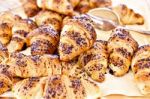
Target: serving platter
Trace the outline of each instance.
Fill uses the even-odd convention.
[[[102,99],[123,99],[121,98],[130,99],[134,99],[132,98],[139,99],[149,99],[150,97],[148,96],[143,96],[138,89],[135,83],[134,78],[134,77],[131,71],[124,76],[122,77],[115,77],[112,75],[108,73],[106,75],[106,80],[102,83],[98,83],[102,92]],[[149,18],[150,14],[150,1],[148,0],[138,0],[138,3],[137,0],[112,0],[113,2],[113,6],[114,6],[121,3],[121,4],[125,4],[130,8],[134,9],[137,12],[143,15],[145,19],[145,24],[141,26],[137,25],[131,26],[131,25],[128,27],[139,28],[149,30],[150,30],[150,22]],[[11,0],[0,0],[0,5],[1,3],[0,9],[1,13],[2,11],[11,10],[13,13],[18,14],[24,18],[26,17],[23,11],[23,9],[20,3],[19,4],[19,0],[15,0],[15,2]],[[133,37],[139,44],[141,47],[141,45],[150,44],[150,35],[145,35],[135,32],[130,31],[130,33]],[[111,31],[103,31],[96,29],[97,33],[97,39],[106,40],[110,37]],[[6,97],[13,97],[13,94],[10,92],[8,92],[1,96]],[[25,50],[27,51],[23,51],[23,53],[28,54],[30,54],[29,49]],[[4,99],[6,99],[5,97]]]

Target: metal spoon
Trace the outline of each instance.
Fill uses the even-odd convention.
[[[113,29],[117,27],[132,31],[138,32],[144,34],[150,35],[150,31],[143,30],[141,29],[137,29],[129,27],[121,26],[120,23],[120,19],[118,15],[114,12],[111,10],[107,8],[96,8],[91,10],[86,14],[89,15],[94,22],[95,27],[102,30],[107,31],[113,30]]]

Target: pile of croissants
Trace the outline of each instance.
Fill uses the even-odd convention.
[[[37,0],[37,5],[33,5],[35,4],[34,0],[29,0],[28,5],[25,5],[25,11],[29,17],[35,15],[33,20],[29,18],[24,19],[17,15],[15,15],[9,12],[5,12],[0,15],[0,95],[7,91],[12,90],[14,94],[17,99],[84,99],[88,98],[93,99],[97,98],[101,96],[101,92],[99,87],[96,82],[103,82],[105,79],[105,75],[108,69],[111,74],[118,77],[125,75],[129,70],[131,66],[136,81],[138,86],[143,94],[150,94],[150,45],[145,45],[138,48],[138,44],[132,37],[129,32],[121,28],[117,28],[112,32],[111,36],[108,41],[104,41],[96,39],[96,32],[92,21],[89,16],[85,14],[73,16],[65,16],[68,15],[72,15],[73,13],[72,7],[78,6],[78,0]],[[28,55],[23,53],[22,51],[27,49],[28,47],[30,51]],[[97,0],[87,0],[89,2],[99,1]],[[39,12],[40,8],[44,9]],[[27,8],[31,8],[31,10],[27,10]],[[36,16],[34,12],[38,12]],[[138,23],[137,19],[134,23]],[[81,0],[81,2],[86,1],[86,0]],[[94,4],[89,4],[95,7]],[[99,0],[102,1],[108,1],[106,0]],[[98,6],[96,2],[96,7]]]

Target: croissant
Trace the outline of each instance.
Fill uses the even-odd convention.
[[[28,77],[39,77],[55,74],[61,74],[61,65],[59,61],[57,56],[47,55],[41,55],[43,56],[35,55],[36,56],[29,55],[25,55],[21,53],[12,53],[10,56],[9,61],[8,59],[7,65],[9,65],[10,66],[9,71],[12,73],[13,77],[27,78]]]
[[[76,75],[75,75],[78,70],[80,69],[81,71],[81,68],[79,68],[78,61],[77,59],[73,59],[75,60],[67,61],[68,62],[61,61],[61,68],[62,66],[61,70],[61,74],[71,76],[69,75],[73,75],[78,76]]]
[[[59,56],[60,56],[60,60],[64,61],[68,61],[71,60],[85,51],[86,51],[92,47],[96,39],[96,33],[92,24],[92,22],[88,16],[84,15],[83,15],[79,17],[74,17],[74,19],[72,19],[66,24],[64,26],[61,32],[60,40],[58,48]]]
[[[61,29],[61,27],[62,17],[60,16],[61,15],[55,12],[44,10],[45,11],[41,11],[36,15],[35,20],[38,26],[47,24],[51,24],[55,30],[60,31]]]
[[[31,54],[34,55],[38,55],[49,54],[53,54],[57,47],[57,45],[59,41],[59,33],[50,25],[44,25],[34,30],[28,35],[29,41],[29,45],[31,45]]]
[[[22,50],[24,45],[25,45],[27,41],[26,42],[27,39],[26,38],[27,34],[33,30],[33,29],[37,28],[37,25],[34,23],[35,22],[30,19],[23,19],[19,21],[20,22],[15,23],[12,29],[12,31],[13,35],[11,40],[8,46],[8,51],[10,52],[14,52]]]
[[[42,99],[42,97],[44,89],[45,81],[47,78],[48,77],[40,77],[42,78],[38,77],[30,77],[32,78],[28,78],[21,81],[15,84],[15,85],[12,90],[14,91],[14,94],[17,99]]]
[[[107,42],[105,41],[97,40],[94,44],[92,48],[80,55],[78,61],[79,65],[84,68],[88,75],[94,80],[100,82],[104,81],[105,77],[104,74],[106,73],[107,65],[107,59],[108,57],[106,47],[107,49],[107,44],[106,46]]]
[[[142,94],[149,95],[150,95],[150,75],[149,77],[150,71],[150,45],[146,45],[139,47],[137,51],[133,57],[132,61],[132,65],[131,65],[133,73],[134,73],[134,77],[138,87],[139,87],[140,90]]]
[[[37,0],[37,3],[38,7],[43,8],[41,9],[46,9],[58,12],[58,13],[66,15],[72,15],[73,13],[73,8],[70,2],[67,1],[69,0]]]
[[[12,75],[10,71],[8,70],[10,66],[9,65],[1,64],[0,64],[0,94],[1,94],[11,89],[13,84],[12,77]]]
[[[80,0],[68,0],[71,4],[73,7],[74,8],[79,4]]]
[[[15,23],[21,19],[21,17],[17,15],[15,15],[8,11],[6,11],[0,15],[0,24],[5,23],[10,24],[8,25],[12,27]]]
[[[40,7],[39,9],[36,3],[36,0],[22,0],[24,11],[25,13],[28,17],[32,17],[36,15],[40,10]]]
[[[126,5],[122,4],[120,5],[119,5],[115,7],[112,8],[113,11],[117,13],[120,18],[121,23],[124,25],[128,25],[137,24],[141,25],[144,24],[144,17],[138,13],[135,13],[135,11],[127,7]]]
[[[80,1],[76,8],[74,9],[80,12],[81,13],[85,13],[89,11],[91,9],[90,6],[89,0],[80,0]]]
[[[11,80],[8,76],[4,74],[0,74],[0,94],[2,94],[7,91],[11,89],[13,84]]]
[[[74,77],[73,76],[59,75],[52,75],[52,76],[40,78],[34,77],[26,79],[22,81],[15,85],[14,89],[15,95],[17,98],[18,99],[37,99],[35,98],[42,99],[84,99],[88,97],[90,97],[93,99],[97,98],[101,93],[99,88],[96,83],[93,82],[87,79]]]
[[[110,0],[89,0],[89,4],[91,8],[104,7],[108,7],[112,5],[112,1]]]
[[[0,63],[5,63],[5,60],[6,62],[9,56],[8,50],[4,45],[0,43]]]
[[[0,42],[5,45],[8,44],[11,38],[12,34],[11,29],[11,25],[8,23],[1,23],[0,26]]]
[[[13,13],[8,12],[4,12],[4,13],[0,15],[0,42],[5,45],[8,44],[12,36],[12,27],[15,23],[16,22],[21,19],[19,16],[15,15],[11,14]]]
[[[109,55],[109,61],[110,73],[114,74],[116,76],[122,76],[127,73],[131,64],[131,61],[132,57],[138,46],[138,44],[132,37],[129,33],[129,32],[123,29],[119,28],[118,28],[113,31],[115,32],[113,32],[111,37],[109,38],[107,47]]]
[[[85,13],[89,11],[91,9],[99,7],[108,7],[112,5],[112,1],[110,0],[80,0],[79,4],[75,7],[75,10],[79,11],[81,13]]]

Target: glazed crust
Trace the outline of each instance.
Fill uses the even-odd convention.
[[[135,54],[132,60],[132,70],[134,74],[135,80],[137,84],[137,85],[142,93],[143,94],[150,94],[150,85],[149,87],[150,83],[150,75],[149,77],[150,71],[150,45],[144,45],[140,47],[139,48]]]
[[[104,74],[106,73],[107,65],[107,60],[108,56],[107,51],[107,44],[106,46],[107,42],[105,41],[97,40],[94,44],[92,48],[80,55],[78,61],[79,61],[79,65],[84,68],[88,75],[94,80],[100,82],[104,81],[105,78]]]
[[[53,54],[57,47],[57,45],[59,41],[59,33],[50,25],[44,25],[32,31],[28,36],[29,40],[28,38],[29,42],[28,40],[28,45],[31,45],[31,54],[34,55],[38,55],[49,54]]]
[[[123,4],[121,4],[117,6],[111,9],[118,14],[120,18],[122,24],[125,25],[131,25],[136,24],[140,25],[144,24],[144,17],[138,13],[136,13],[133,9],[129,8],[125,5]]]
[[[71,60],[82,53],[82,52],[86,51],[92,47],[96,39],[96,33],[90,19],[86,16],[82,15],[84,16],[78,17],[74,17],[74,19],[69,20],[67,24],[65,24],[61,32],[60,41],[58,49],[59,50],[60,60],[67,61]]]
[[[108,41],[108,45],[107,45],[109,56],[110,54],[109,58],[109,62],[110,72],[114,74],[116,76],[122,76],[127,73],[131,64],[131,60],[134,53],[137,49],[138,45],[137,43],[126,30],[122,29],[116,29],[112,34]]]
[[[52,11],[44,10],[45,11],[41,11],[36,15],[35,20],[38,26],[47,24],[51,24],[54,28],[55,30],[60,31],[61,29],[62,18],[60,14],[57,13]]]

